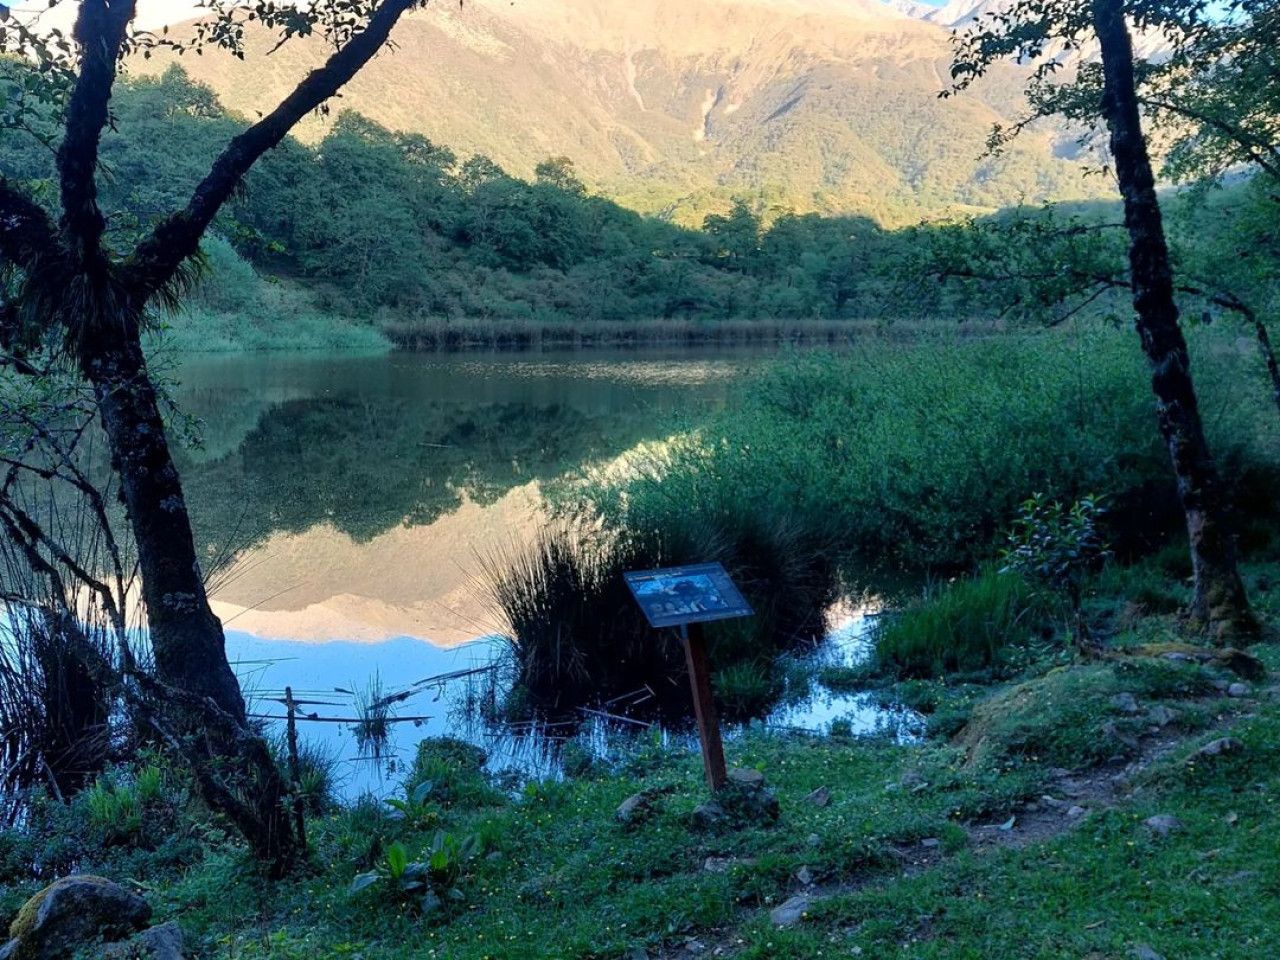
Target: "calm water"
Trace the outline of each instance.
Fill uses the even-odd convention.
[[[544,522],[541,493],[549,484],[587,466],[607,463],[643,441],[660,439],[727,402],[733,380],[768,358],[765,349],[712,348],[575,353],[351,356],[277,355],[192,359],[175,372],[175,396],[184,413],[197,419],[202,445],[184,452],[182,467],[202,551],[215,575],[212,603],[228,628],[229,650],[261,716],[280,716],[283,707],[272,700],[288,685],[321,716],[351,716],[352,696],[377,675],[388,692],[491,662],[494,647],[482,638],[501,628],[477,580],[484,559],[519,547]],[[487,743],[496,763],[536,773],[549,766],[538,742],[500,737],[469,723],[463,700],[465,683],[429,684],[397,707],[401,716],[425,719],[395,725],[391,760],[402,762],[423,735],[457,731]],[[846,715],[859,730],[894,719],[858,700],[802,691],[774,718],[782,725],[819,729]],[[303,724],[302,732],[340,756],[354,787],[379,789],[378,774],[387,771],[356,762],[352,732],[342,724]],[[860,620],[846,618],[830,656],[856,657]],[[597,730],[592,743],[603,753],[610,749],[609,730]]]

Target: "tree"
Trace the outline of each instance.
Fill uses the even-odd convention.
[[[1211,4],[1201,0],[1090,0],[1086,4],[1060,0],[1019,0],[1008,11],[983,17],[957,39],[952,73],[958,90],[966,87],[997,60],[1013,56],[1024,61],[1043,61],[1032,77],[1033,104],[1041,114],[1070,106],[1082,113],[1091,90],[1088,84],[1054,84],[1051,79],[1061,68],[1061,57],[1045,58],[1052,50],[1080,51],[1089,42],[1097,43],[1101,60],[1101,97],[1094,99],[1090,116],[1107,127],[1116,180],[1123,200],[1129,244],[1130,281],[1136,328],[1149,364],[1160,429],[1170,457],[1187,524],[1195,581],[1192,615],[1222,642],[1257,630],[1237,567],[1234,542],[1227,525],[1225,504],[1219,477],[1205,438],[1176,300],[1171,261],[1140,111],[1137,73],[1129,22],[1143,31],[1158,31],[1183,48],[1204,34]],[[1099,75],[1083,68],[1084,77]]]
[[[397,21],[420,0],[319,0],[305,9],[258,0],[247,8],[216,0],[188,44],[142,32],[133,25],[136,0],[82,0],[70,40],[56,32],[40,34],[10,18],[0,39],[0,51],[36,62],[34,96],[6,114],[12,124],[28,130],[35,118],[61,130],[56,159],[57,219],[22,185],[0,177],[0,267],[13,276],[0,307],[0,346],[10,371],[36,370],[25,358],[49,347],[62,357],[90,384],[135,543],[155,666],[154,677],[138,676],[163,704],[153,723],[187,756],[205,799],[234,822],[254,851],[276,874],[285,871],[297,856],[298,841],[283,807],[284,783],[263,741],[249,724],[242,695],[226,656],[222,626],[209,607],[181,482],[166,437],[155,384],[148,371],[141,339],[157,308],[178,302],[198,256],[201,238],[259,158],[276,146],[303,117],[322,106],[383,47]],[[278,34],[281,42],[318,31],[333,45],[333,53],[272,110],[228,142],[183,207],[162,217],[123,253],[107,240],[107,221],[99,204],[100,142],[110,119],[114,83],[127,56],[163,48],[219,46],[242,56],[241,39],[250,20]]]

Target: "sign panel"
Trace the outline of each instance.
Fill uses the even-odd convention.
[[[658,628],[752,616],[753,611],[719,563],[711,563],[655,570],[624,573],[628,585],[651,626]]]

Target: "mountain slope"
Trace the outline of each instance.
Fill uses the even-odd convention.
[[[1049,133],[1031,134],[998,161],[979,159],[990,127],[1019,109],[1022,74],[1013,67],[999,69],[970,95],[939,101],[950,67],[949,31],[878,0],[518,0],[471,0],[463,6],[437,4],[407,17],[394,34],[396,49],[380,56],[354,81],[333,110],[352,108],[391,128],[422,133],[462,154],[484,153],[512,172],[525,176],[547,155],[568,155],[589,184],[638,208],[693,221],[737,193],[804,211],[868,213],[890,223],[957,208],[988,208],[1016,201],[1086,196],[1090,188],[1074,165],[1054,156]],[[247,115],[268,108],[325,54],[320,42],[296,41],[267,57],[268,37],[250,32],[247,64],[219,54],[182,58],[192,76],[211,85],[227,105]],[[163,57],[134,65],[142,73],[164,69]],[[303,133],[318,137],[327,121],[317,117]]]

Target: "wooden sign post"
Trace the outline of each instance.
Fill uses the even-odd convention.
[[[720,564],[702,564],[693,566],[629,573],[625,574],[628,585],[650,624],[656,628],[679,627],[684,644],[697,724],[708,785],[713,793],[717,792],[728,778],[722,740],[715,709],[702,623],[754,615],[752,610]]]

